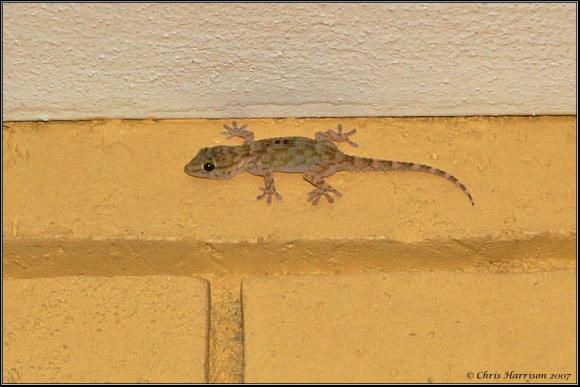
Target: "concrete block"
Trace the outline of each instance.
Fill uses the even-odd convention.
[[[409,272],[344,276],[314,276],[250,279],[243,283],[243,300],[245,351],[245,382],[496,382],[559,382],[576,380],[576,349],[575,270],[555,272],[541,272],[520,274],[492,273]],[[555,374],[569,375],[554,379],[550,376]]]
[[[4,300],[3,373],[5,382],[20,383],[89,383],[99,382],[120,383],[153,382],[206,382],[208,314],[208,288],[205,281],[193,278],[149,276],[144,277],[70,277],[35,279],[4,280]]]

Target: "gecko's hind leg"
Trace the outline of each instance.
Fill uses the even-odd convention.
[[[260,189],[264,192],[255,199],[260,200],[266,198],[267,204],[271,204],[272,200],[272,196],[275,196],[278,200],[282,200],[282,196],[276,191],[272,172],[268,171],[264,174],[264,179],[265,187]]]
[[[356,129],[352,129],[352,130],[343,134],[343,129],[341,124],[337,125],[338,132],[332,131],[334,130],[329,129],[325,132],[317,132],[315,135],[315,139],[318,141],[326,141],[337,142],[337,143],[341,142],[345,142],[354,147],[358,147],[358,145],[350,140],[350,136],[354,135],[356,133]]]
[[[248,144],[253,142],[254,137],[254,133],[245,129],[248,125],[242,125],[241,127],[237,127],[237,123],[233,120],[232,126],[224,125],[225,130],[220,133],[228,139],[235,137],[240,137],[244,139],[244,143]]]
[[[320,201],[323,196],[327,199],[329,203],[333,203],[335,198],[331,195],[333,194],[338,197],[343,196],[340,192],[335,189],[329,184],[324,181],[322,176],[315,173],[310,173],[306,172],[303,176],[304,179],[316,187],[315,189],[308,194],[308,201],[314,205],[318,205]]]

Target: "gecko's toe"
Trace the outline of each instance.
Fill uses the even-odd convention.
[[[309,202],[319,198],[321,195],[319,191],[318,190],[314,190],[310,192],[309,191],[308,198],[307,200],[309,201]]]
[[[272,203],[272,196],[275,196],[277,200],[282,200],[283,197],[274,189],[260,188],[263,192],[263,193],[257,196],[255,200],[261,200],[265,198],[266,198],[267,205]]]
[[[320,196],[316,196],[316,197],[309,198],[308,201],[311,202],[312,205],[318,205],[320,201]]]
[[[334,189],[333,188],[329,188],[325,190],[318,188],[310,192],[309,192],[307,201],[312,203],[314,205],[318,205],[322,197],[325,197],[329,203],[334,203],[335,200],[332,194],[334,194],[338,197],[342,196],[342,194]]]

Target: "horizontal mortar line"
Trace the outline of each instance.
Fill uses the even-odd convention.
[[[217,256],[207,247],[209,243],[198,240],[174,240],[104,239],[100,240],[82,239],[26,239],[4,238],[4,276],[15,278],[30,278],[86,275],[91,276],[162,275],[202,276],[207,275],[232,276],[286,274],[347,274],[375,272],[428,270],[491,271],[545,271],[565,269],[575,267],[576,251],[576,233],[564,234],[544,234],[526,238],[510,240],[496,240],[488,238],[430,240],[412,243],[389,240],[299,240],[287,241],[220,243],[213,241],[210,245],[221,254]]]
[[[371,116],[367,115],[361,116],[262,116],[232,117],[234,116],[215,117],[181,117],[177,118],[167,117],[151,117],[145,116],[125,118],[100,116],[96,116],[90,118],[43,120],[18,119],[2,120],[3,124],[18,123],[64,123],[79,122],[102,121],[177,121],[200,120],[216,121],[225,120],[247,120],[288,119],[361,119],[365,118],[374,119],[411,119],[416,118],[420,119],[433,118],[442,119],[465,118],[475,118],[479,117],[486,118],[499,118],[503,117],[516,118],[521,118],[562,117],[576,117],[576,113],[547,113],[531,114],[508,114],[484,115],[480,114],[458,115],[425,115],[399,116],[381,115]]]

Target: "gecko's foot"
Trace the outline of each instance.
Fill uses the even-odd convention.
[[[254,138],[254,133],[250,131],[246,130],[247,125],[243,125],[239,128],[234,120],[232,126],[224,125],[225,130],[220,133],[228,139],[235,137],[239,137],[243,139],[246,144],[252,143]]]
[[[282,200],[282,196],[278,193],[274,187],[265,187],[267,188],[262,188],[260,189],[264,192],[262,194],[256,197],[257,200],[261,200],[265,198],[266,198],[267,205],[272,203],[272,196],[275,196],[277,200]]]
[[[341,124],[337,125],[338,132],[329,129],[328,132],[327,132],[332,141],[337,142],[345,142],[354,147],[358,147],[358,144],[355,143],[350,140],[350,136],[354,135],[356,133],[356,129],[353,129],[348,132],[344,133],[343,132],[343,128]]]
[[[240,127],[238,127],[236,121],[232,121],[232,126],[229,126],[224,124],[223,126],[225,130],[220,133],[225,136],[228,139],[232,138],[238,136],[244,137],[242,135],[244,132],[247,125],[243,125]]]
[[[343,195],[338,191],[333,188],[329,187],[324,189],[322,188],[317,188],[312,191],[308,194],[308,201],[317,206],[324,195],[330,204],[334,202],[334,197],[330,194],[334,194],[337,198]]]

